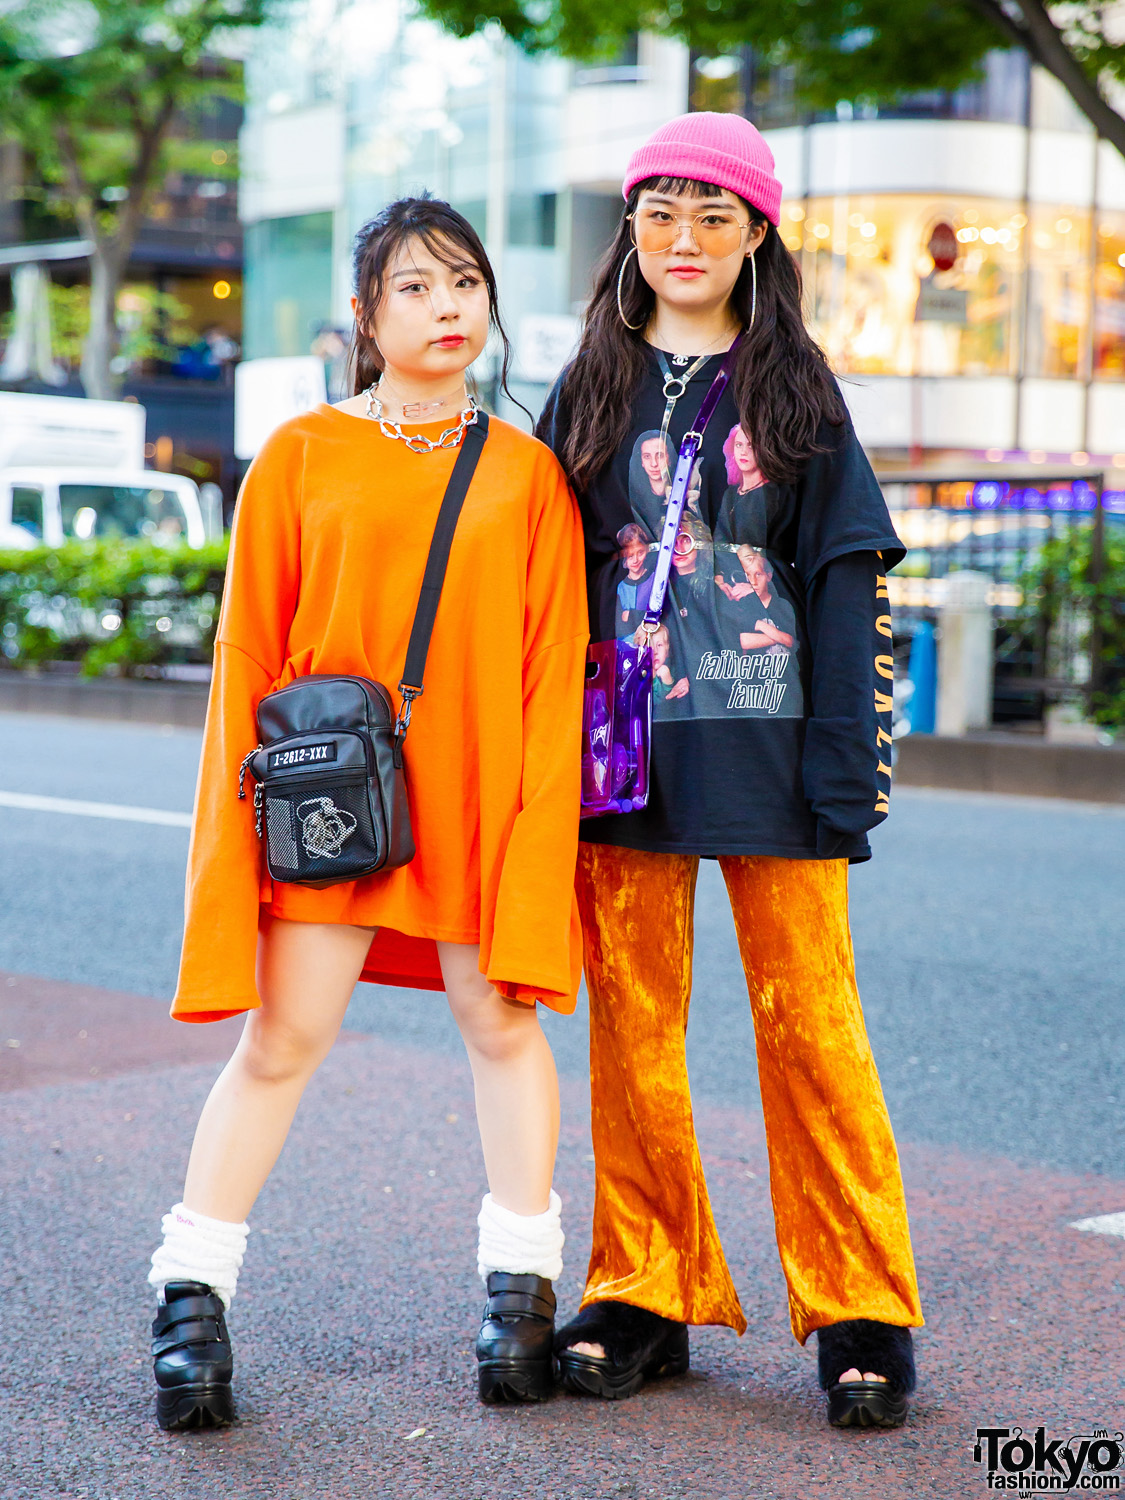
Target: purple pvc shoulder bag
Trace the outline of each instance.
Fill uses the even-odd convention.
[[[699,409],[694,426],[683,436],[668,501],[648,605],[636,638],[591,643],[587,651],[582,733],[581,816],[591,817],[642,810],[648,803],[653,687],[651,636],[659,624],[667,591],[675,542],[685,506],[690,479],[707,426],[729,381],[733,360],[742,338],[741,332],[732,344]]]

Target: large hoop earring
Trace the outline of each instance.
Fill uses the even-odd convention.
[[[636,252],[636,247],[632,246],[622,262],[617,281],[617,304],[620,318],[623,324],[632,331],[636,331],[643,327],[646,320],[634,325],[628,321],[625,315],[622,298],[622,284],[625,271],[630,259]]]
[[[748,330],[753,327],[756,312],[757,290],[756,257],[756,253],[752,252],[750,256],[752,271],[752,300],[750,320],[749,319]]]

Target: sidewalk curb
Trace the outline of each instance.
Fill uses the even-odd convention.
[[[915,734],[896,741],[897,759],[895,778],[899,785],[1125,804],[1125,747],[1054,744],[1028,736],[995,732],[959,738]],[[0,671],[0,712],[20,711],[201,729],[206,718],[208,684],[43,676]]]
[[[190,728],[203,728],[209,687],[204,683],[110,679],[85,679],[74,677],[35,676],[19,672],[2,672],[0,676],[0,712],[11,711],[56,714],[77,717],[175,725]]]
[[[897,757],[895,780],[899,785],[1068,799],[1114,804],[1125,803],[1125,748],[1082,745],[1055,744],[1011,734],[992,733],[962,738],[915,734],[896,741]]]

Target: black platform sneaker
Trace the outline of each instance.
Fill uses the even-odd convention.
[[[556,1346],[561,1385],[574,1394],[616,1400],[634,1396],[648,1379],[686,1374],[690,1366],[688,1327],[644,1308],[613,1301],[602,1301],[587,1306],[558,1332]],[[573,1346],[579,1343],[601,1345],[605,1353],[600,1357],[578,1352]]]
[[[818,1330],[818,1379],[827,1397],[827,1419],[831,1426],[897,1428],[905,1423],[916,1378],[911,1329],[867,1319],[854,1319],[826,1326]],[[841,1381],[841,1375],[852,1369],[884,1375],[882,1381]]]
[[[174,1431],[227,1426],[236,1418],[232,1391],[233,1357],[223,1302],[208,1285],[196,1282],[171,1282],[164,1289],[165,1298],[152,1325],[154,1372],[157,1388],[156,1415],[161,1428]]]
[[[536,1275],[493,1272],[487,1278],[488,1297],[476,1346],[480,1400],[488,1405],[542,1401],[551,1395],[553,1383],[553,1347],[556,1301],[550,1280]]]

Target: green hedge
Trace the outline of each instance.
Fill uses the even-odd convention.
[[[69,543],[59,548],[40,547],[30,551],[0,551],[0,652],[7,667],[30,667],[45,661],[80,661],[82,674],[93,678],[108,671],[123,675],[145,675],[144,669],[180,663],[210,663],[227,558],[227,540],[194,550],[183,544],[164,546],[145,541],[111,540]]]
[[[1025,593],[1024,627],[1049,649],[1058,648],[1064,635],[1073,631],[1075,648],[1091,656],[1092,684],[1087,690],[1087,710],[1092,721],[1112,730],[1125,730],[1125,527],[1113,521],[1105,525],[1100,566],[1093,566],[1094,531],[1092,525],[1076,526],[1066,535],[1048,539],[1020,581]]]

